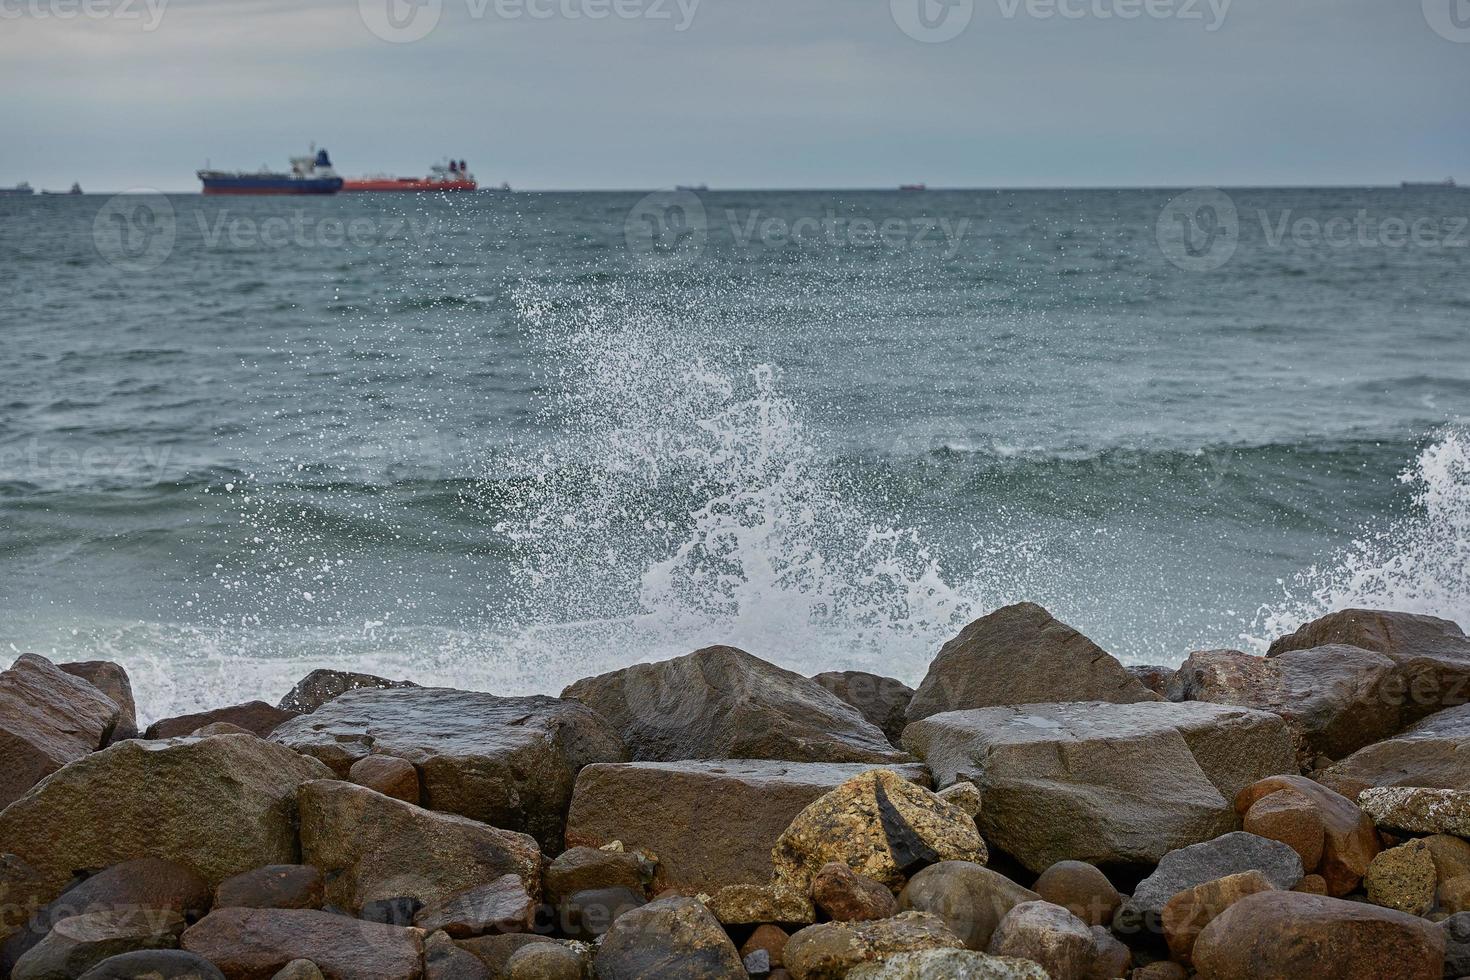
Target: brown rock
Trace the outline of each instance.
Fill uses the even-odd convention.
[[[149,726],[145,734],[146,739],[162,739],[187,736],[199,729],[212,724],[225,723],[237,726],[264,738],[282,723],[296,716],[294,712],[284,711],[261,701],[253,701],[242,704],[178,716],[158,721]]]
[[[0,769],[0,810],[15,801],[46,776],[102,747],[111,738],[120,717],[119,707],[94,686],[63,671],[44,658],[24,653],[0,677],[0,758],[6,763]]]
[[[858,671],[842,671],[817,674],[811,679],[856,709],[871,723],[880,729],[891,743],[896,745],[906,724],[906,711],[915,691],[896,679]]]
[[[434,932],[424,940],[424,980],[494,980],[485,965],[474,955],[462,949],[444,932]]]
[[[1383,787],[1366,790],[1358,798],[1358,805],[1371,816],[1380,828],[1396,832],[1418,834],[1450,834],[1470,837],[1470,792],[1456,790],[1413,787]]]
[[[1259,871],[1248,871],[1204,883],[1177,894],[1164,906],[1161,921],[1165,938],[1173,958],[1186,965],[1191,963],[1194,946],[1201,931],[1212,921],[1240,899],[1259,892],[1276,890],[1276,886]]]
[[[1462,874],[1439,881],[1435,910],[1452,915],[1470,910],[1470,874]]]
[[[233,876],[220,883],[215,894],[215,907],[284,908],[320,908],[323,903],[323,882],[321,872],[312,865],[269,865]]]
[[[419,686],[407,680],[395,681],[369,674],[326,669],[318,669],[311,672],[294,686],[282,699],[279,704],[280,709],[299,714],[312,713],[328,702],[350,691],[364,689],[412,688]]]
[[[1266,778],[1250,786],[1235,798],[1237,812],[1246,813],[1262,798],[1283,789],[1291,789],[1312,801],[1322,820],[1324,831],[1323,855],[1318,870],[1326,882],[1329,894],[1336,896],[1348,894],[1357,887],[1374,855],[1379,852],[1379,841],[1371,820],[1350,800],[1311,780],[1300,776],[1285,775]]]
[[[544,697],[514,698],[436,688],[402,688],[394,689],[359,689],[343,694],[309,714],[285,723],[272,736],[272,740],[317,758],[345,778],[354,762],[371,754],[397,756],[414,764],[419,770],[423,805],[432,810],[457,814],[494,826],[533,835],[549,853],[561,851],[565,818],[576,773],[588,763],[624,761],[627,755],[620,739],[602,718],[580,704]]]
[[[55,924],[42,940],[20,957],[10,973],[11,980],[63,980],[79,976],[110,957],[139,950],[174,948],[186,924],[177,912],[133,908],[93,912],[63,919]]]
[[[217,968],[202,958],[190,953],[175,949],[140,950],[108,957],[81,975],[80,980],[226,980]]]
[[[605,934],[619,917],[648,903],[641,889],[637,891],[623,887],[589,889],[577,892],[562,900],[556,908],[558,931],[571,938],[590,942]]]
[[[720,889],[706,903],[709,909],[723,925],[731,926],[776,923],[790,925],[805,925],[815,921],[815,909],[807,895],[784,887],[768,885],[731,885]]]
[[[523,879],[516,874],[507,874],[487,883],[473,886],[425,907],[414,918],[414,925],[428,932],[443,931],[456,940],[491,933],[529,932],[534,925],[537,903],[527,891]]]
[[[1458,837],[1441,834],[1437,834],[1423,838],[1423,842],[1429,849],[1436,868],[1437,879],[1441,882],[1465,874],[1470,874],[1470,843]]]
[[[847,974],[848,980],[1048,980],[1048,973],[1037,963],[1012,957],[997,957],[976,951],[945,948],[893,954],[877,962],[861,964]]]
[[[791,823],[772,851],[776,884],[807,895],[811,881],[824,864],[834,861],[845,863],[857,873],[892,889],[921,868],[942,861],[973,861],[983,864],[989,855],[972,818],[962,810],[943,802],[934,794],[887,770],[874,770],[855,777],[808,805]]]
[[[906,912],[890,919],[859,923],[824,923],[807,927],[792,935],[784,950],[785,967],[795,980],[839,980],[858,965],[883,959],[893,954],[931,949],[961,949],[964,944],[935,916],[920,912]]]
[[[454,941],[456,945],[475,956],[483,963],[492,978],[503,978],[510,958],[523,947],[534,944],[551,944],[560,945],[559,941],[548,936],[526,933],[517,934],[489,935]]]
[[[1076,861],[1060,861],[1048,868],[1036,881],[1033,889],[1041,899],[1064,908],[1089,925],[1110,924],[1123,898],[1106,876],[1093,865]]]
[[[1301,881],[1290,890],[1309,894],[1328,895],[1326,880],[1317,874],[1310,874],[1303,877]]]
[[[865,921],[890,918],[899,912],[894,894],[885,886],[855,873],[846,863],[832,862],[823,866],[811,880],[811,899],[833,921]]]
[[[1294,850],[1282,843],[1243,832],[1233,832],[1215,839],[1171,852],[1162,859],[1150,875],[1138,883],[1131,896],[1124,901],[1113,924],[1114,929],[1126,935],[1141,932],[1157,933],[1162,931],[1161,918],[1167,903],[1180,893],[1221,878],[1251,871],[1259,872],[1278,889],[1291,889],[1304,877],[1300,859]]]
[[[404,759],[387,755],[369,755],[352,763],[348,775],[350,781],[394,798],[416,804],[421,804],[421,797],[418,771],[413,764]]]
[[[579,775],[568,819],[567,844],[597,847],[620,840],[627,849],[646,851],[658,857],[657,888],[674,887],[695,894],[737,884],[768,885],[774,871],[770,852],[792,821],[812,802],[873,767],[867,764],[799,763],[758,760],[726,760],[587,766]],[[927,784],[927,770],[910,764],[894,768],[906,779]]]
[[[1421,917],[1434,906],[1437,882],[1435,865],[1429,848],[1420,841],[1414,840],[1404,844],[1381,852],[1373,858],[1364,877],[1368,900],[1374,904]]]
[[[1115,980],[1129,975],[1133,960],[1132,952],[1127,946],[1117,939],[1106,926],[1097,925],[1091,927],[1094,944],[1091,963],[1086,975],[1088,980]]]
[[[654,902],[620,916],[603,938],[596,954],[595,967],[598,980],[633,980],[637,978],[667,977],[694,980],[736,979],[746,977],[738,952],[720,924],[700,902],[687,898],[672,898]]]
[[[1039,896],[998,873],[975,863],[954,861],[935,864],[920,871],[911,878],[898,898],[901,909],[928,913],[935,916],[970,949],[980,951],[987,949],[998,923],[1017,905],[1038,900]]]
[[[906,719],[912,723],[943,712],[1013,705],[1067,702],[1129,703],[1162,700],[1126,671],[1120,663],[1075,629],[1053,618],[1045,609],[1030,602],[1009,606],[973,622],[942,647],[910,703]]]
[[[1283,891],[1268,891],[1242,898],[1210,923],[1200,934],[1194,947],[1194,960],[1202,980],[1299,980],[1304,977],[1361,978],[1365,980],[1440,980],[1445,954],[1445,936],[1429,922],[1392,910],[1326,897]]]
[[[199,728],[188,734],[188,737],[206,737],[225,734],[236,735],[247,735],[253,737],[259,737],[253,732],[238,725],[227,722],[213,722]]]
[[[998,924],[988,948],[989,955],[1014,957],[1035,962],[1042,966],[1053,980],[1085,980],[1094,960],[1095,940],[1089,927],[1065,909],[1044,901],[1035,901],[1016,905]]]
[[[1142,684],[1146,689],[1167,699],[1167,688],[1175,673],[1176,668],[1153,665],[1125,665],[1125,670]]]
[[[215,911],[184,932],[180,946],[213,962],[231,980],[267,980],[293,960],[308,959],[318,967],[325,980],[418,980],[422,977],[423,935],[419,930],[366,922],[323,911],[298,909],[258,909],[234,908]]]
[[[1272,711],[1286,718],[1296,739],[1299,759],[1305,764],[1321,753],[1336,759],[1395,733],[1411,720],[1405,718],[1401,699],[1395,696],[1392,680],[1398,676],[1396,662],[1383,654],[1351,646],[1327,645],[1264,658],[1229,649],[1192,653],[1173,678],[1165,695],[1173,701],[1196,700]]]
[[[324,980],[321,970],[311,961],[307,959],[296,959],[288,963],[272,977],[272,980]]]
[[[589,973],[585,956],[569,946],[557,943],[527,945],[521,948],[508,960],[504,980],[581,980]]]
[[[789,937],[785,930],[773,924],[761,924],[756,927],[738,952],[743,959],[758,950],[766,952],[768,956],[768,962],[773,969],[783,967],[783,953]]]
[[[347,782],[322,780],[304,784],[300,790],[301,845],[305,861],[321,869],[326,879],[326,902],[355,913],[370,902],[409,897],[430,907],[476,885],[510,874],[519,876],[532,898],[540,898],[541,855],[532,838],[453,815],[430,811]]]
[[[15,853],[35,869],[49,899],[61,891],[76,867],[102,867],[149,855],[173,860],[194,870],[211,884],[262,865],[294,862],[299,857],[294,812],[297,785],[330,773],[318,763],[251,736],[216,736],[211,738],[170,742],[123,741],[73,763],[0,813],[0,852]]]
[[[592,889],[621,887],[643,894],[652,876],[654,862],[640,854],[587,847],[573,847],[559,855],[548,867],[545,874],[547,898],[554,903],[577,892]]]
[[[1236,792],[1265,775],[1295,770],[1288,728],[1279,716],[1266,712],[1195,702],[1178,704],[1149,702],[1132,704],[1083,703],[1043,704],[954,712],[911,724],[904,733],[904,746],[925,760],[941,786],[966,778],[980,787],[986,803],[977,821],[985,839],[1038,873],[1061,859],[1094,863],[1156,863],[1166,852],[1237,829],[1240,821],[1229,802]]]
[[[841,762],[884,763],[909,761],[859,711],[813,681],[734,648],[721,646],[702,649],[674,660],[631,667],[576,682],[563,692],[563,697],[581,701],[605,716],[622,735],[636,761],[677,761],[691,759],[768,759],[801,762]]]
[[[136,706],[128,674],[121,665],[108,661],[87,661],[59,664],[55,665],[62,671],[90,683],[119,708],[119,716],[108,743],[137,737]]]
[[[1365,789],[1378,786],[1405,786],[1470,790],[1470,709],[1470,705],[1461,705],[1429,715],[1392,738],[1367,746],[1314,776],[1318,780],[1353,800]]]
[[[963,810],[972,817],[978,817],[983,808],[983,798],[978,787],[967,781],[959,781],[937,792],[940,799]]]
[[[1181,966],[1170,961],[1156,961],[1133,971],[1131,980],[1188,980],[1189,973]]]
[[[1248,832],[1285,843],[1292,847],[1300,856],[1305,870],[1313,871],[1321,864],[1325,840],[1325,829],[1322,815],[1315,802],[1297,790],[1287,787],[1265,795],[1251,805],[1244,816],[1243,829]]]

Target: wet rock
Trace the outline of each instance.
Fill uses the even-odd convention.
[[[77,977],[112,956],[137,950],[174,948],[186,924],[177,912],[142,909],[125,909],[94,912],[62,919],[54,925],[41,941],[19,958],[10,972],[11,980],[66,980]]]
[[[761,924],[756,927],[739,951],[742,959],[757,951],[766,952],[768,964],[772,968],[779,968],[783,966],[783,953],[790,936],[781,928],[773,924]]]
[[[557,907],[559,929],[569,937],[589,941],[605,934],[619,917],[646,904],[643,893],[623,887],[585,889],[575,893],[562,901]]]
[[[568,819],[567,844],[597,847],[620,840],[627,849],[648,851],[659,859],[656,886],[711,893],[732,884],[769,884],[774,870],[770,853],[790,824],[808,805],[873,766],[857,763],[798,763],[762,760],[696,761],[587,766],[579,776]],[[907,780],[928,783],[927,771],[915,764],[894,768]]]
[[[898,680],[860,671],[839,671],[815,675],[812,680],[858,710],[871,723],[880,729],[891,743],[896,745],[906,724],[906,711],[915,691]]]
[[[598,980],[630,980],[659,977],[699,980],[722,978],[737,980],[746,976],[739,954],[718,921],[699,901],[687,898],[672,898],[654,902],[620,916],[604,936],[596,954],[595,967]]]
[[[1091,926],[1111,923],[1123,898],[1107,877],[1094,865],[1076,861],[1060,861],[1043,872],[1034,884],[1034,891],[1043,900],[1064,908]]]
[[[1166,693],[1171,701],[1202,701],[1267,710],[1286,717],[1296,741],[1299,759],[1305,764],[1321,753],[1335,759],[1396,733],[1413,719],[1405,719],[1402,702],[1392,686],[1398,667],[1389,656],[1352,646],[1327,645],[1264,658],[1233,650],[1202,651],[1190,655],[1173,678]]]
[[[890,918],[899,912],[896,899],[888,888],[872,880],[859,875],[843,862],[832,862],[823,866],[811,880],[811,899],[833,921],[864,921]]]
[[[263,738],[269,736],[278,726],[296,716],[294,712],[285,711],[261,701],[252,701],[242,704],[178,716],[158,721],[149,726],[145,734],[146,739],[162,739],[188,736],[197,730],[206,726],[223,723],[237,726]]]
[[[910,703],[906,719],[912,723],[944,712],[1014,705],[1065,702],[1131,703],[1162,700],[1126,671],[1120,663],[1075,629],[1053,618],[1045,609],[1030,602],[1009,606],[973,622],[942,647]]]
[[[1361,791],[1376,786],[1403,786],[1470,790],[1470,705],[1462,705],[1429,715],[1393,737],[1365,747],[1314,775],[1317,780],[1351,799],[1356,799]]]
[[[462,817],[430,811],[347,782],[323,779],[302,785],[299,796],[301,845],[304,861],[321,869],[326,880],[326,903],[355,912],[371,901],[410,896],[431,907],[469,888],[513,873],[519,877],[532,898],[540,898],[541,855],[534,840],[526,835],[503,830]]]
[[[1311,798],[1290,787],[1285,787],[1262,797],[1251,806],[1244,816],[1243,829],[1247,832],[1288,844],[1299,854],[1305,871],[1315,871],[1321,864],[1325,842],[1325,826],[1321,812]]]
[[[920,871],[911,878],[899,896],[900,909],[928,913],[935,916],[971,950],[986,950],[998,923],[1017,905],[1040,899],[1038,895],[996,872],[975,863],[952,861],[935,864]]]
[[[1402,845],[1385,850],[1376,855],[1370,864],[1364,879],[1368,900],[1374,904],[1421,917],[1434,906],[1437,882],[1436,870],[1431,852],[1422,841],[1412,840]]]
[[[20,798],[45,777],[108,743],[119,721],[120,707],[90,683],[68,674],[44,658],[25,653],[0,675],[0,758],[6,763],[0,769],[0,809]]]
[[[119,713],[117,721],[107,743],[138,737],[139,732],[136,720],[136,705],[128,674],[121,665],[108,661],[84,661],[56,665],[61,671],[90,683],[118,707]]]
[[[1381,828],[1399,833],[1470,835],[1470,792],[1454,790],[1413,787],[1384,787],[1366,790],[1359,796],[1358,804]]]
[[[421,796],[418,771],[413,764],[396,756],[380,755],[369,755],[353,763],[349,770],[348,777],[350,781],[394,798],[416,804],[421,804]]]
[[[1212,921],[1236,902],[1249,895],[1277,889],[1261,872],[1253,870],[1202,883],[1177,894],[1166,903],[1161,915],[1161,926],[1172,957],[1185,965],[1191,964],[1193,948],[1200,932]]]
[[[1240,821],[1230,801],[1239,790],[1268,774],[1295,771],[1295,762],[1287,726],[1279,716],[1261,711],[1196,702],[1180,703],[1126,703],[1034,704],[948,713],[909,725],[903,745],[927,762],[940,786],[967,779],[980,787],[986,804],[977,820],[985,839],[1038,873],[1061,859],[1093,863],[1155,863],[1168,851],[1237,829]]]
[[[533,835],[548,852],[560,852],[566,814],[577,772],[589,763],[623,761],[627,755],[619,737],[602,718],[580,704],[544,697],[512,698],[438,688],[358,689],[338,696],[312,713],[285,723],[272,736],[273,740],[327,763],[340,777],[348,777],[353,763],[371,754],[398,756],[414,764],[419,772],[423,805],[433,810],[462,815],[490,825]]]
[[[212,964],[197,955],[177,949],[139,950],[108,957],[81,975],[80,980],[225,980],[224,975]]]
[[[1095,945],[1090,927],[1065,909],[1044,901],[1032,901],[1015,906],[998,924],[987,950],[993,956],[1006,956],[1033,961],[1041,965],[1053,980],[1085,980],[1093,964]]]
[[[720,889],[706,904],[721,923],[728,926],[780,923],[788,925],[805,925],[815,921],[815,908],[807,895],[785,887],[748,885],[731,885]]]
[[[320,908],[323,903],[324,889],[321,871],[312,865],[268,865],[231,877],[220,883],[215,894],[215,907],[290,908]]]
[[[309,673],[292,688],[280,701],[278,708],[298,714],[310,714],[328,702],[350,691],[365,689],[382,689],[413,688],[419,686],[410,681],[404,680],[395,681],[369,674],[318,668]]]
[[[477,957],[457,946],[446,932],[431,933],[424,941],[424,980],[494,980],[485,966]]]
[[[505,980],[581,980],[588,973],[586,959],[582,954],[570,947],[559,943],[545,943],[524,946],[509,958],[504,976]]]
[[[1251,871],[1258,871],[1277,889],[1291,889],[1305,876],[1298,855],[1288,845],[1242,832],[1234,832],[1210,841],[1173,851],[1162,859],[1153,873],[1138,884],[1132,896],[1124,901],[1115,920],[1114,929],[1125,935],[1145,930],[1158,933],[1160,918],[1167,903],[1178,894],[1210,881]]]
[[[855,777],[816,800],[795,817],[772,851],[776,883],[802,895],[809,892],[811,881],[824,864],[835,861],[845,863],[856,872],[889,888],[900,886],[906,878],[927,865],[954,860],[984,863],[989,855],[971,816],[890,770],[874,770]]]
[[[563,692],[563,697],[583,702],[607,718],[623,737],[636,761],[675,761],[693,759],[767,759],[800,762],[852,762],[879,763],[911,761],[889,743],[881,730],[865,719],[858,710],[813,681],[734,648],[721,646],[702,649],[674,660],[631,667],[576,682]]]
[[[1324,879],[1330,895],[1346,895],[1357,887],[1371,860],[1379,852],[1379,839],[1372,822],[1352,801],[1312,780],[1296,775],[1271,776],[1252,785],[1238,795],[1235,802],[1237,811],[1247,815],[1261,799],[1284,789],[1288,789],[1310,800],[1322,821],[1324,837],[1322,858],[1316,869]]]
[[[261,909],[230,908],[215,911],[182,933],[181,947],[214,963],[231,980],[268,980],[293,960],[307,959],[317,966],[326,980],[418,980],[422,977],[423,935],[419,930],[371,923],[324,911],[297,909]]]
[[[559,855],[548,867],[544,876],[548,900],[555,903],[579,891],[619,887],[642,894],[651,878],[655,863],[639,854],[622,851],[608,851],[591,847],[573,847]]]
[[[1050,980],[1046,970],[1035,962],[1009,957],[998,957],[971,950],[935,949],[892,955],[877,963],[862,964],[847,974],[848,980]]]
[[[785,967],[796,980],[839,980],[861,964],[884,959],[895,954],[933,949],[962,949],[964,944],[935,916],[920,912],[906,912],[890,919],[859,923],[824,923],[807,927],[792,935],[784,951]]]
[[[1269,891],[1247,896],[1231,906],[1202,930],[1194,946],[1194,961],[1202,980],[1299,980],[1304,977],[1355,977],[1403,980],[1440,980],[1445,954],[1445,935],[1429,922],[1398,912],[1362,903],[1285,891]]]
[[[0,851],[17,854],[36,870],[43,885],[55,896],[77,867],[104,867],[136,857],[155,856],[176,861],[196,871],[211,884],[262,865],[294,862],[298,856],[295,801],[298,784],[330,774],[321,764],[251,736],[217,736],[205,739],[170,742],[124,741],[76,761],[0,813]]]
[[[427,932],[443,931],[455,939],[490,933],[525,932],[532,930],[538,905],[528,892],[524,881],[517,873],[503,875],[487,883],[473,886],[425,907],[414,916],[413,924]]]

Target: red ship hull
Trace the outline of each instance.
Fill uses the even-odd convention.
[[[432,180],[421,178],[362,178],[364,179],[346,179],[341,189],[343,193],[354,192],[463,192],[478,190],[476,181],[463,179],[445,180]]]

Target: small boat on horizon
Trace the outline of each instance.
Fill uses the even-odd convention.
[[[427,177],[400,177],[388,175],[378,175],[345,179],[342,188],[344,192],[472,192],[479,188],[473,175],[469,172],[465,161],[451,159],[444,163],[433,165]]]
[[[697,193],[707,192],[709,188],[707,184],[698,184],[696,185],[676,185],[676,192]]]
[[[343,180],[333,169],[327,150],[316,150],[313,144],[312,152],[305,156],[291,157],[291,172],[276,172],[263,168],[256,172],[231,172],[208,169],[197,171],[196,176],[202,181],[204,195],[261,195],[334,194],[343,188]]]
[[[0,196],[29,196],[35,193],[33,189],[29,183],[23,181],[13,187],[0,188]]]
[[[78,182],[74,182],[70,189],[64,192],[60,191],[42,190],[42,196],[79,196],[83,194],[80,184]]]
[[[927,190],[927,185],[923,183],[917,183],[913,184],[903,184],[898,187],[901,192],[923,192]]]
[[[1426,181],[1422,182],[1410,181],[1405,181],[1400,185],[1404,189],[1426,189],[1430,188],[1439,189],[1453,189],[1457,187],[1457,183],[1452,176],[1441,181]]]

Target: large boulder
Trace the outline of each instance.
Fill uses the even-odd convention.
[[[1398,612],[1354,608],[1336,612],[1303,625],[1295,633],[1273,641],[1267,656],[1274,658],[1295,651],[1337,644],[1353,646],[1383,654],[1394,661],[1398,669],[1393,683],[1383,688],[1385,695],[1401,707],[1405,724],[1445,708],[1470,703],[1470,640],[1456,623],[1434,617]]]
[[[1131,703],[1161,700],[1118,662],[1080,632],[1052,617],[1043,607],[1032,603],[1022,603],[1003,608],[971,623],[942,647],[908,706],[907,718],[910,723],[944,712],[1011,705],[1076,701],[1087,702]]]
[[[268,864],[294,863],[299,855],[296,828],[296,791],[300,783],[332,775],[325,765],[246,734],[159,742],[124,741],[71,763],[0,813],[0,851],[18,855],[38,872],[40,886],[55,897],[77,868],[103,867],[137,857],[154,856],[176,861],[196,871],[212,885],[232,875]]]
[[[864,718],[882,730],[891,743],[896,745],[907,722],[906,715],[908,706],[914,694],[914,690],[896,679],[859,671],[833,671],[812,676],[812,680],[860,711]]]
[[[286,722],[271,735],[272,740],[321,760],[346,780],[354,763],[371,754],[395,755],[412,763],[419,769],[423,804],[430,809],[462,815],[494,826],[531,834],[550,852],[560,852],[565,819],[577,771],[589,763],[626,761],[627,753],[617,734],[601,717],[581,704],[547,697],[504,698],[487,694],[435,688],[354,689],[328,702],[314,712]]]
[[[151,724],[144,734],[147,739],[160,739],[187,736],[209,725],[228,724],[261,737],[266,737],[281,724],[296,716],[295,712],[285,711],[258,700],[235,705],[163,719]]]
[[[972,862],[948,861],[932,865],[919,871],[908,881],[899,897],[900,908],[905,911],[921,911],[937,916],[969,949],[982,951],[988,948],[995,928],[1011,909],[1026,902],[1037,901],[1040,896],[992,870]]]
[[[119,717],[108,742],[138,737],[136,706],[128,674],[123,666],[110,661],[86,661],[56,664],[64,672],[92,684],[119,708]]]
[[[319,910],[230,908],[215,911],[185,931],[179,941],[182,949],[198,954],[217,966],[231,980],[269,980],[289,963],[299,959],[312,961],[326,980],[419,980],[422,976],[423,934],[420,930],[367,922]]]
[[[362,689],[385,689],[418,687],[413,682],[405,680],[391,680],[370,674],[327,669],[318,669],[312,671],[296,684],[280,701],[278,708],[297,714],[307,714],[315,711],[328,702],[350,691]]]
[[[859,874],[893,889],[924,866],[944,861],[971,861],[984,864],[989,854],[971,816],[890,770],[879,769],[860,774],[809,804],[792,821],[771,852],[777,888],[799,895],[809,895],[812,880],[828,862],[843,862]]]
[[[1470,792],[1465,791],[1416,787],[1383,787],[1366,790],[1360,795],[1357,803],[1374,821],[1377,826],[1398,833],[1425,834],[1449,834],[1470,838]]]
[[[1316,779],[1347,797],[1355,799],[1363,789],[1378,786],[1410,786],[1470,790],[1470,705],[1460,705],[1429,715],[1393,737],[1365,747],[1317,774]]]
[[[830,922],[810,926],[793,934],[782,952],[785,967],[796,980],[840,980],[861,964],[883,960],[895,954],[935,949],[962,949],[965,945],[936,916],[921,912],[905,912],[893,918],[869,922],[849,923]]]
[[[620,840],[628,850],[645,850],[659,857],[659,885],[712,893],[730,884],[768,884],[773,870],[770,852],[790,824],[809,804],[873,766],[859,763],[802,763],[761,760],[692,761],[665,763],[598,764],[585,767],[578,777],[565,833],[568,845],[598,847]],[[893,769],[909,781],[927,785],[927,772],[919,765],[902,765]]]
[[[1361,978],[1365,980],[1440,980],[1445,958],[1445,935],[1431,923],[1400,912],[1328,897],[1285,891],[1263,891],[1238,900],[1205,927],[1194,944],[1193,958],[1201,980],[1297,980],[1304,977]]]
[[[612,924],[599,945],[595,963],[598,980],[650,980],[655,977],[676,980],[737,980],[746,976],[738,951],[718,921],[700,902],[689,898],[670,898],[651,903],[623,914]]]
[[[531,897],[540,895],[541,855],[535,841],[527,835],[500,829],[456,815],[434,812],[337,779],[306,783],[300,790],[300,829],[303,860],[323,871],[326,903],[357,913],[367,904],[395,899],[411,899],[430,907],[472,887],[512,873],[520,877]]]
[[[1298,775],[1280,775],[1268,777],[1250,786],[1237,795],[1235,802],[1236,811],[1248,817],[1257,804],[1286,791],[1309,800],[1317,812],[1323,826],[1323,840],[1320,864],[1303,870],[1320,873],[1330,896],[1346,895],[1357,887],[1373,858],[1379,851],[1379,840],[1372,821],[1349,799],[1314,781]]]
[[[985,805],[977,820],[986,839],[1038,873],[1062,859],[1093,863],[1156,863],[1168,852],[1239,828],[1239,818],[1231,804],[1236,792],[1264,776],[1296,770],[1291,738],[1283,718],[1268,712],[1197,702],[1092,703],[1030,705],[952,712],[913,723],[904,731],[903,746],[926,761],[941,787],[965,779],[981,787]]]
[[[67,980],[80,976],[94,966],[115,955],[141,950],[175,948],[185,927],[184,918],[175,912],[162,913],[149,909],[130,908],[95,912],[70,917],[57,922],[42,940],[20,957],[9,973],[12,980]]]
[[[586,704],[606,717],[623,736],[636,761],[675,761],[693,759],[765,759],[804,762],[846,762],[881,763],[909,761],[855,708],[814,681],[731,647],[715,646],[664,662],[637,665],[573,683],[562,695]]]
[[[111,737],[120,719],[120,707],[90,683],[68,674],[41,656],[22,654],[0,677],[0,760],[0,809],[19,798],[48,775],[102,747]]]
[[[1328,645],[1265,658],[1230,649],[1191,653],[1172,679],[1166,693],[1171,701],[1202,701],[1261,709],[1284,716],[1297,739],[1299,759],[1307,769],[1318,754],[1337,760],[1364,746],[1392,735],[1406,725],[1401,702],[1391,694],[1397,665],[1389,656],[1352,646]]]

